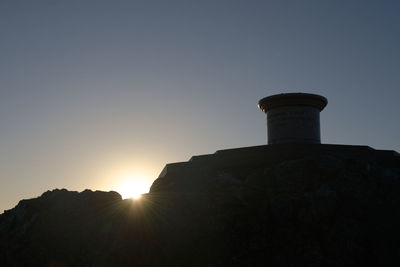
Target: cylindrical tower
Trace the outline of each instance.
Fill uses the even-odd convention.
[[[279,94],[266,97],[260,100],[258,104],[259,108],[267,115],[267,143],[270,144],[295,143],[312,143],[317,144],[321,143],[320,134],[320,111],[322,111],[328,102],[326,98],[320,95],[304,93],[288,93],[284,94]]]

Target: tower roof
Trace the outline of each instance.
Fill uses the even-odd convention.
[[[262,99],[258,102],[258,106],[263,112],[267,112],[272,109],[285,106],[311,106],[317,108],[321,111],[324,109],[328,102],[326,98],[322,96],[314,94],[304,93],[282,93],[284,94],[279,94],[266,97]]]

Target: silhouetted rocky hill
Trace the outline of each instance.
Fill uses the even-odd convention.
[[[16,207],[0,215],[0,266],[400,266],[400,155],[393,151],[381,151],[362,146],[308,145],[271,145],[219,151],[212,155],[198,156],[185,163],[168,164],[153,185],[150,192],[139,201],[124,200],[115,192],[84,191],[80,193],[63,190],[48,191],[38,198],[20,201]]]

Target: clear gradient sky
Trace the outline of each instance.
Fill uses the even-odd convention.
[[[176,1],[66,0],[0,0],[0,211],[11,208],[21,199],[35,197],[47,190],[57,188],[81,191],[87,188],[94,190],[118,190],[121,184],[134,177],[145,180],[148,185],[155,179],[166,163],[187,160],[193,155],[212,153],[221,149],[265,144],[265,116],[256,106],[260,98],[273,94],[287,92],[305,92],[321,94],[328,98],[329,104],[321,114],[322,143],[359,144],[368,145],[374,148],[400,150],[400,1],[378,0],[255,1],[251,0]]]

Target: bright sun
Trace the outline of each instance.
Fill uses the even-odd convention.
[[[148,192],[150,186],[146,179],[136,178],[129,178],[123,181],[117,189],[117,190],[121,195],[123,199],[127,199],[131,198],[134,199],[138,199],[142,196],[141,195]]]

